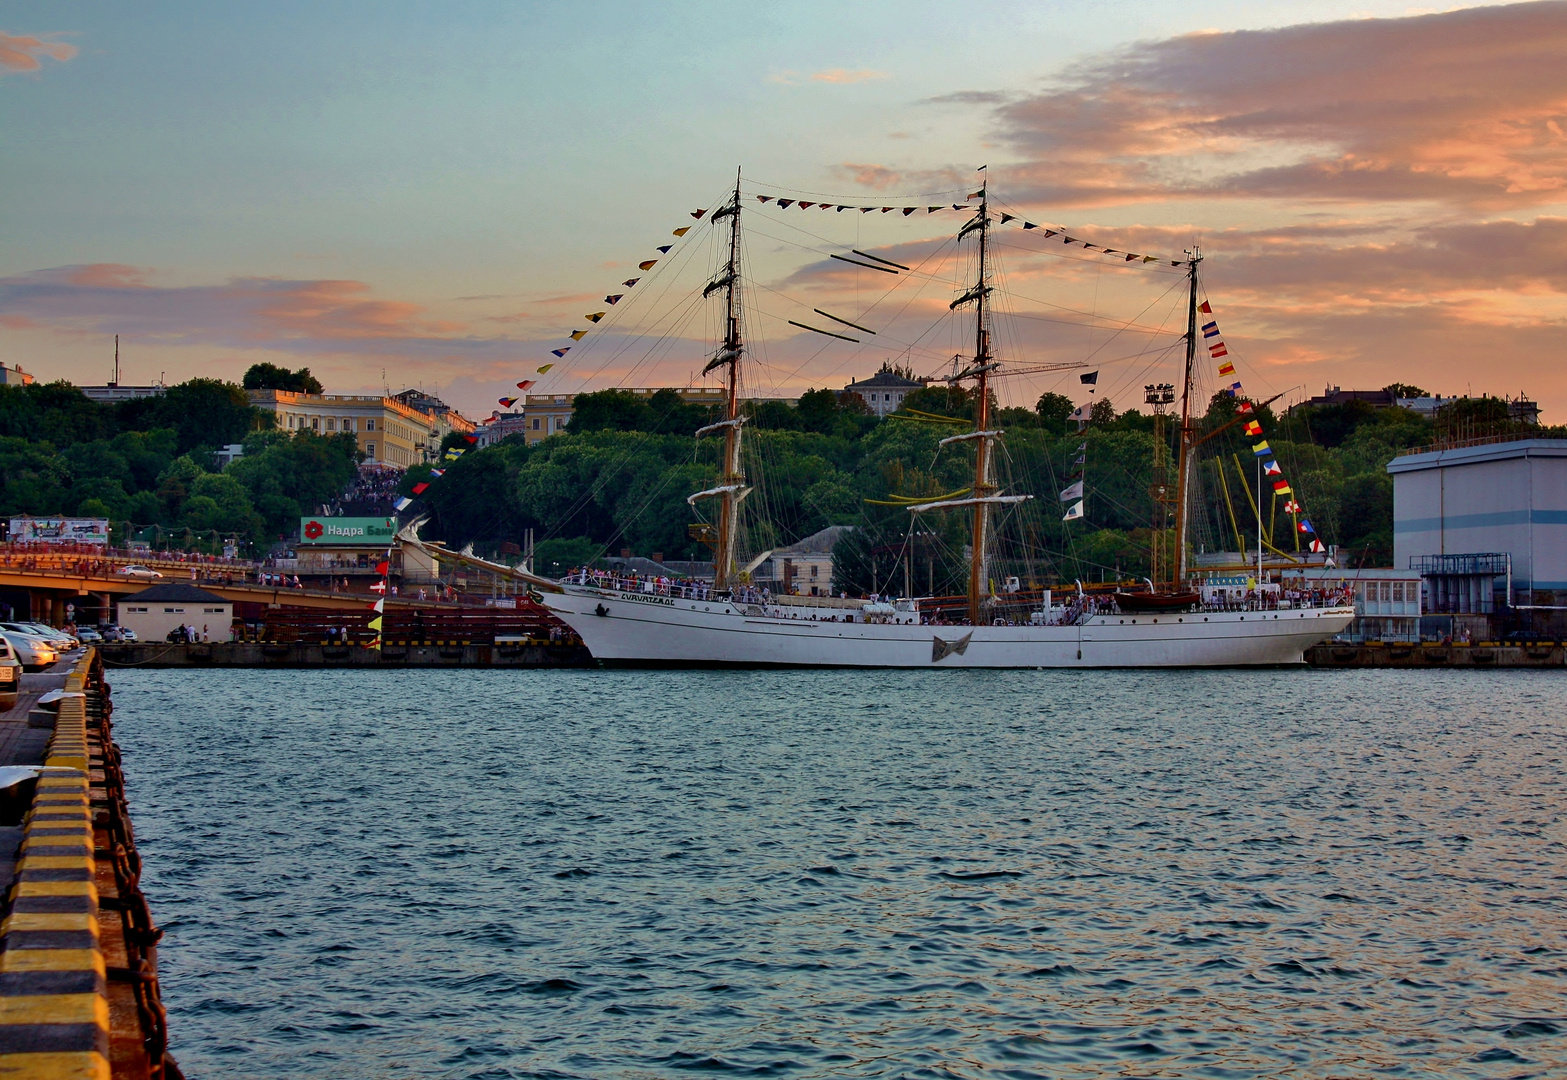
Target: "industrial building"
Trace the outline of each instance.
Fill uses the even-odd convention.
[[[1394,565],[1420,572],[1423,584],[1425,616],[1451,616],[1454,628],[1491,637],[1523,629],[1551,632],[1567,631],[1567,440],[1527,439],[1485,442],[1404,455],[1387,465],[1394,482]]]

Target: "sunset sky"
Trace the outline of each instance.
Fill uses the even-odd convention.
[[[1383,2],[1132,2],[676,4],[356,3],[191,4],[23,3],[0,15],[0,359],[47,379],[105,382],[119,332],[126,383],[241,374],[254,361],[309,366],[337,393],[421,385],[478,417],[584,327],[591,331],[539,385],[566,392],[617,384],[680,385],[700,369],[712,320],[695,310],[660,325],[653,290],[670,302],[712,269],[712,231],[688,212],[716,205],[744,166],[757,393],[789,394],[870,374],[887,357],[932,372],[962,341],[929,328],[964,274],[942,246],[963,219],[959,214],[799,214],[753,200],[768,192],[860,205],[951,204],[984,177],[1008,211],[1120,250],[1173,256],[1201,244],[1205,286],[1249,390],[1301,397],[1331,384],[1372,389],[1396,380],[1440,391],[1534,396],[1549,423],[1567,419],[1567,2],[1423,9]],[[1009,362],[1103,361],[1101,391],[1130,406],[1153,375],[1170,378],[1180,285],[1173,271],[1061,250],[1015,229],[998,231],[1010,307],[1058,315],[1003,327]],[[881,331],[857,347],[789,327],[819,305]],[[920,267],[888,298],[884,276],[827,262],[854,247]],[[663,243],[677,247],[598,325],[583,322]],[[1015,380],[1008,394],[1029,403],[1044,388],[1082,395],[1070,372]]]

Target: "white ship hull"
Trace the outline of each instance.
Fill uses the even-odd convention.
[[[606,663],[709,667],[764,666],[899,668],[1084,668],[1270,666],[1302,664],[1305,649],[1344,630],[1355,617],[1351,606],[1270,610],[1093,615],[1079,625],[965,626],[829,621],[842,610],[795,608],[796,618],[783,618],[753,605],[735,605],[723,600],[695,600],[567,585],[562,593],[546,593],[542,603],[576,631],[595,658]]]

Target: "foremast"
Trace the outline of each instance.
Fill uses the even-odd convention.
[[[733,587],[736,576],[735,551],[740,501],[749,493],[741,461],[742,417],[739,410],[739,387],[740,363],[743,351],[740,299],[738,293],[741,195],[739,170],[731,202],[713,213],[713,222],[728,216],[730,227],[728,258],[724,268],[704,289],[704,297],[720,291],[725,295],[724,337],[719,350],[702,371],[705,375],[720,367],[725,370],[724,420],[699,429],[697,437],[722,429],[724,444],[718,486],[688,497],[689,504],[705,498],[719,499],[719,512],[714,550],[714,590],[724,590]]]

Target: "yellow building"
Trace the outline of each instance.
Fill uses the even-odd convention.
[[[565,430],[573,414],[574,394],[527,394],[523,404],[523,432],[529,445]],[[725,390],[721,387],[704,387],[673,388],[687,404],[723,405]],[[664,388],[625,388],[625,392],[647,398]]]
[[[308,430],[321,435],[354,434],[367,463],[379,463],[401,468],[433,459],[444,436],[449,432],[470,433],[474,425],[454,410],[425,411],[393,396],[308,394],[276,390],[247,390],[251,404],[275,415],[278,429],[292,433]]]

